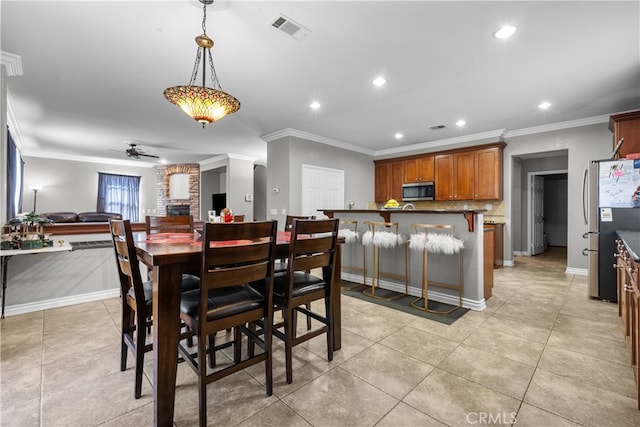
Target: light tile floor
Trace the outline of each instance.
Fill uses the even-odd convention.
[[[640,418],[628,350],[620,329],[616,305],[587,298],[586,277],[567,274],[565,252],[553,255],[515,258],[515,267],[496,270],[494,294],[484,312],[469,312],[450,326],[347,297],[343,297],[343,346],[328,363],[322,336],[294,349],[294,384],[285,384],[282,345],[274,339],[274,395],[268,398],[264,393],[262,364],[208,385],[209,425],[234,426],[452,426],[476,425],[557,426],[640,426]],[[0,426],[147,426],[152,424],[151,363],[148,356],[142,399],[133,399],[133,368],[119,372],[119,300],[114,299],[10,317],[1,321]],[[178,365],[175,426],[197,426],[197,380],[186,364]]]

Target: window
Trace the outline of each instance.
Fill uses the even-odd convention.
[[[97,211],[101,212],[118,213],[122,215],[123,219],[128,219],[133,222],[139,222],[139,192],[140,176],[114,175],[116,174],[99,173]]]
[[[22,190],[23,184],[22,180],[23,176],[23,162],[19,152],[12,138],[11,134],[7,129],[7,205],[7,219],[15,218],[22,208]]]

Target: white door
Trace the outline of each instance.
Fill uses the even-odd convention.
[[[532,208],[533,214],[532,235],[533,239],[532,244],[532,255],[540,254],[544,252],[544,177],[539,175],[532,175],[532,200],[533,204]]]
[[[316,166],[302,164],[302,193],[301,197],[302,205],[302,215],[321,215],[318,209],[344,209],[344,171]]]

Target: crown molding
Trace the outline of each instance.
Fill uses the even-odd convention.
[[[596,124],[607,123],[609,122],[610,115],[601,115],[592,117],[562,122],[554,123],[533,127],[520,129],[506,132],[505,138],[509,138],[540,133],[560,130],[585,126]]]
[[[412,151],[428,149],[430,150],[434,148],[448,146],[472,141],[476,141],[484,139],[502,139],[506,129],[499,129],[497,130],[474,134],[439,140],[431,141],[387,149],[375,151],[375,157],[379,156],[402,153]]]
[[[21,60],[21,56],[4,51],[0,51],[0,64],[5,66],[7,73],[7,77],[22,76],[23,72]]]
[[[20,153],[24,154],[25,150],[24,140],[24,136],[18,121],[15,115],[12,98],[9,90],[7,87],[6,92],[6,116],[7,124],[12,136],[12,138],[16,146]]]
[[[288,128],[275,132],[261,137],[261,139],[268,143],[286,137],[295,137],[336,147],[351,151],[357,152],[368,155],[373,156],[375,155],[375,151],[351,144],[329,138],[298,130],[289,128]]]

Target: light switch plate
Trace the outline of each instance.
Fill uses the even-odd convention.
[[[253,194],[246,194],[245,197],[245,201],[250,202],[254,201],[253,200]]]
[[[277,209],[270,209],[270,215],[277,215],[278,212]]]

